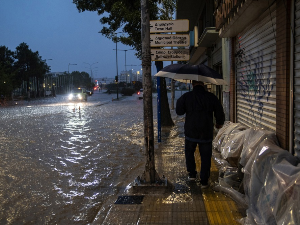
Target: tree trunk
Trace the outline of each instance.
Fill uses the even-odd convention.
[[[163,77],[160,78],[161,90],[161,126],[174,126],[174,123],[171,116],[170,111],[168,100],[165,77],[164,79]],[[156,61],[155,63],[158,73],[163,67],[163,62],[161,61]]]
[[[145,167],[145,178],[146,182],[155,183],[156,177],[155,165],[154,154],[154,140],[153,117],[152,92],[151,71],[151,65],[150,42],[150,23],[149,4],[149,0],[141,0],[141,29],[142,51],[142,57],[143,79],[143,86],[144,92],[143,96],[144,116],[144,144],[146,152],[146,159],[147,161]]]
[[[161,125],[164,126],[174,126],[174,123],[171,116],[170,109],[168,101],[167,91],[166,86],[166,82],[165,78],[160,78],[161,80]]]
[[[36,88],[37,97],[41,97],[40,94],[40,88],[39,87],[40,83],[38,77],[36,77],[36,84],[37,90]]]
[[[30,84],[29,79],[28,77],[26,83],[27,81],[27,88],[26,86],[27,90],[26,88],[27,92],[27,98],[30,99],[31,97],[30,88]]]

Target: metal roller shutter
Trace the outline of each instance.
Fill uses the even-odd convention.
[[[296,0],[298,1],[295,1],[295,14],[294,35],[294,42],[295,40],[294,47],[294,147],[295,153],[299,158],[300,156],[300,0]]]
[[[275,37],[276,33],[276,6],[274,3],[271,8],[267,10],[254,22],[237,36],[236,57],[236,74],[237,111],[237,122],[241,123],[249,127],[256,126],[275,131],[276,129],[276,42]]]

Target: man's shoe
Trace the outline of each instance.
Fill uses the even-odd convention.
[[[200,185],[201,189],[205,189],[209,187],[209,185],[207,184],[203,185],[205,184],[202,184]]]
[[[195,181],[196,180],[196,176],[189,176],[188,179],[190,181]]]

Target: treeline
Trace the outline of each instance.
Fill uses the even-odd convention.
[[[14,90],[20,88],[23,84],[23,91],[29,91],[31,87],[30,86],[30,80],[34,80],[38,83],[37,88],[42,87],[39,83],[44,77],[47,72],[49,72],[50,68],[46,63],[46,61],[41,58],[38,51],[34,52],[31,50],[27,44],[23,42],[18,46],[17,46],[15,51],[11,51],[5,46],[0,46],[0,95],[3,96],[8,97],[12,96]]]
[[[0,46],[0,92],[1,98],[13,99],[16,96],[24,96],[25,98],[38,97],[43,97],[49,95],[55,96],[55,94],[63,94],[68,92],[75,87],[84,87],[91,90],[94,86],[94,83],[88,73],[84,72],[74,71],[70,74],[66,72],[62,73],[49,73],[50,69],[45,60],[43,60],[38,51],[33,52],[25,42],[24,42],[17,46],[15,51],[11,51],[5,46]]]

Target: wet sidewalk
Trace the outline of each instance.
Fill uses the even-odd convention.
[[[160,176],[164,175],[173,186],[170,191],[163,193],[158,193],[154,192],[146,194],[129,192],[119,197],[132,200],[128,202],[122,202],[125,204],[118,204],[117,197],[115,203],[113,203],[102,224],[186,224],[211,224],[240,224],[236,221],[244,216],[243,209],[239,208],[233,200],[222,193],[213,191],[211,187],[201,190],[199,180],[193,181],[188,181],[185,164],[184,147],[184,135],[175,127],[168,131],[162,131],[162,142],[155,146],[156,171]],[[211,180],[211,184],[218,179],[219,172],[214,161],[212,159]],[[197,163],[197,170],[199,171],[200,155],[196,153]]]

